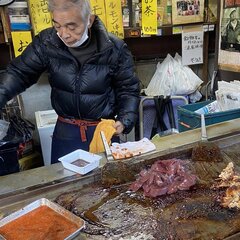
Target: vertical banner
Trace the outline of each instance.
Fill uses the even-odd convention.
[[[157,0],[142,0],[142,28],[143,34],[157,34]]]
[[[122,16],[121,1],[117,0],[105,0],[106,14],[108,16],[107,19],[107,27],[108,31],[114,34],[118,37],[120,38],[124,38],[123,21]]]
[[[182,37],[182,64],[185,65],[191,65],[202,64],[203,62],[203,42],[204,38],[203,26],[187,27],[187,26],[183,28]]]
[[[90,0],[92,12],[92,14],[99,16],[100,20],[101,19],[105,26],[107,26],[106,21],[106,16],[105,5],[105,1],[101,0]]]
[[[36,35],[42,30],[52,26],[51,14],[50,13],[48,10],[48,1],[46,0],[29,0],[29,6],[32,24],[34,35]]]
[[[14,49],[14,51],[15,57],[19,56],[24,50],[28,45],[28,44],[32,42],[32,36],[30,31],[14,31],[16,32],[11,32],[13,45]]]

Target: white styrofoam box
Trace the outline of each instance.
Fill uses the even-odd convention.
[[[89,172],[98,167],[99,167],[100,160],[102,157],[98,155],[92,153],[79,149],[78,149],[58,159],[58,160],[62,162],[63,167],[67,169],[83,175]],[[87,162],[87,164],[86,165],[82,167],[72,164],[72,163],[77,160],[83,160]]]
[[[48,110],[44,111],[41,111],[35,112],[36,121],[39,134],[42,152],[43,157],[44,165],[47,166],[51,164],[51,151],[52,137],[54,129],[57,119],[58,116],[54,110]]]

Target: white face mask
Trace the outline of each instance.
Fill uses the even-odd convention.
[[[63,41],[65,45],[71,48],[76,48],[81,46],[88,38],[88,23],[87,25],[82,36],[78,41],[71,45],[66,44],[64,40],[60,37],[59,33],[57,32],[58,37]]]

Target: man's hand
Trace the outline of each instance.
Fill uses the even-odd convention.
[[[116,121],[114,125],[112,126],[116,129],[116,133],[114,134],[118,135],[122,133],[124,129],[124,125],[119,121]]]

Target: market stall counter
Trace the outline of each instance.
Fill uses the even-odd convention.
[[[76,174],[71,171],[64,169],[61,163],[0,177],[0,219],[41,198],[46,198],[60,205],[86,221],[86,227],[76,239],[167,239],[171,236],[175,239],[208,239],[212,237],[216,239],[233,239],[240,230],[238,229],[240,216],[237,209],[222,209],[216,198],[222,196],[223,190],[214,191],[209,187],[231,160],[235,165],[237,171],[240,167],[238,154],[240,143],[240,137],[239,133],[240,119],[236,119],[212,125],[207,127],[209,140],[216,142],[223,151],[224,157],[224,162],[194,164],[190,161],[192,149],[200,139],[200,128],[190,131],[158,138],[152,141],[156,145],[156,150],[148,153],[124,160],[107,162],[103,152],[101,162],[101,167],[85,175]],[[198,176],[200,185],[188,191],[182,191],[153,198],[147,197],[141,189],[135,192],[129,190],[130,184],[134,182],[141,170],[152,165],[158,161],[171,159],[187,160],[191,167],[192,173]],[[129,182],[121,176],[129,176],[125,173],[131,174],[136,177]],[[224,227],[224,231],[216,230]]]

